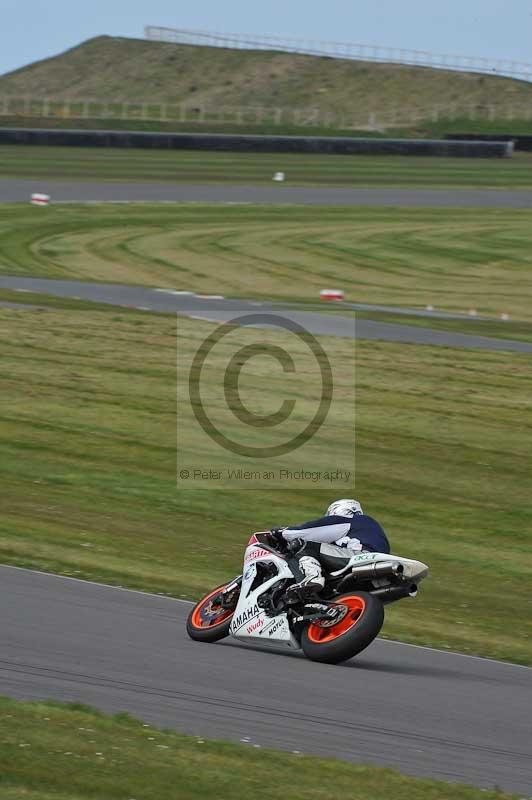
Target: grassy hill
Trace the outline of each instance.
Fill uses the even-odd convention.
[[[426,108],[435,105],[457,105],[461,108],[505,105],[532,106],[532,84],[507,78],[426,68],[364,62],[267,51],[248,51],[155,42],[115,37],[102,36],[87,41],[57,56],[32,64],[0,77],[0,94],[69,99],[82,98],[179,103],[188,102],[213,106],[318,107],[324,111],[369,111],[392,107]]]

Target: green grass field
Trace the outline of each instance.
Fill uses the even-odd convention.
[[[514,321],[532,322],[532,237],[530,210],[398,208],[234,206],[214,205],[139,205],[27,207],[19,205],[3,206],[0,222],[0,263],[3,274],[129,283],[227,295],[294,301],[318,301],[320,289],[331,286],[345,289],[346,300],[424,308],[429,303],[439,310],[467,312],[472,306],[481,314],[495,317],[507,312]],[[500,324],[503,336],[510,329]]]
[[[53,703],[21,703],[0,697],[0,796],[5,800],[122,800],[137,798],[144,800],[240,800],[245,796],[260,800],[276,800],[281,796],[289,800],[326,800],[343,797],[347,800],[387,800],[390,796],[400,800],[511,800],[511,796],[498,791],[488,792],[462,785],[410,778],[388,769],[352,765],[344,762],[323,759],[183,736],[144,724],[125,714],[106,716],[85,706]]]
[[[433,157],[312,155],[288,153],[275,154],[235,153],[133,149],[3,145],[0,149],[0,175],[4,178],[24,178],[43,181],[43,190],[47,180],[106,181],[149,181],[179,183],[202,183],[272,185],[273,174],[280,170],[286,173],[286,184],[277,185],[281,194],[285,185],[312,186],[365,187],[530,189],[532,185],[532,154],[518,153],[511,158],[492,159],[439,158]]]
[[[0,309],[1,387],[0,473],[4,508],[0,525],[0,561],[7,563],[192,598],[240,571],[242,550],[250,531],[318,516],[332,497],[325,488],[305,490],[294,484],[282,489],[234,488],[221,492],[204,483],[176,487],[175,320],[170,317],[108,309],[104,311]],[[518,354],[466,351],[376,342],[357,342],[356,489],[368,511],[383,521],[397,553],[419,558],[432,567],[417,601],[404,601],[389,609],[383,635],[407,641],[532,664],[531,650],[524,626],[509,624],[527,605],[527,577],[531,570],[529,529],[532,517],[527,477],[532,467],[526,432],[531,426],[529,358]],[[192,425],[180,445],[184,457],[203,461],[206,467],[228,457]],[[262,378],[246,386],[251,404],[260,402],[273,411],[279,404],[279,380]],[[340,425],[337,433],[312,443],[324,463],[331,452],[341,461],[353,446]],[[213,327],[205,323],[182,320],[179,331],[182,342],[191,350]],[[335,360],[352,359],[350,340],[330,339],[325,344]],[[305,373],[291,383],[292,394],[304,412],[309,392]],[[210,372],[213,388],[220,368]]]

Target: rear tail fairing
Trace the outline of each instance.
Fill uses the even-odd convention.
[[[266,644],[297,649],[301,646],[290,630],[286,613],[282,612],[271,617],[260,605],[260,597],[285,580],[293,580],[293,575],[285,559],[265,543],[263,539],[258,539],[258,535],[253,535],[245,551],[242,584],[238,603],[235,610],[230,630],[232,636],[241,640],[257,639]]]
[[[422,562],[386,553],[377,553],[365,552],[352,556],[342,568],[330,573],[334,586],[334,590],[338,593],[355,588],[361,588],[379,597],[385,604],[407,597],[414,597],[417,592],[418,584],[428,575],[428,566]]]
[[[358,567],[370,564],[379,564],[383,562],[390,562],[401,565],[402,569],[401,572],[405,578],[412,580],[420,581],[428,575],[429,567],[422,562],[390,554],[365,552],[355,555],[350,559],[349,566],[354,573]]]

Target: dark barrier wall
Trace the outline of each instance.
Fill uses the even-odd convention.
[[[474,134],[445,134],[445,140],[476,141],[492,142],[496,141],[501,142],[513,142],[515,150],[526,151],[532,151],[532,135],[493,134],[484,134],[480,135]]]
[[[107,131],[25,129],[5,129],[0,129],[0,144],[58,145],[92,147],[125,147],[248,152],[288,152],[334,154],[413,155],[468,157],[510,157],[514,148],[511,142],[491,142],[439,140],[371,139],[340,137],[267,136],[247,135],[125,132]]]

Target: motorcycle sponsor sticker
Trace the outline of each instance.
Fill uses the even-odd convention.
[[[367,561],[375,559],[378,554],[379,556],[379,554],[366,552],[358,555],[352,556],[352,560],[357,562],[362,561]]]
[[[255,576],[256,572],[256,567],[254,564],[250,564],[245,570],[243,576],[244,580],[246,580],[246,581],[251,579]]]
[[[281,618],[264,631],[265,632],[267,631],[269,637],[270,637],[278,631],[284,626],[285,620],[284,618]]]
[[[262,548],[254,548],[246,554],[245,563],[260,558],[271,556],[270,552]]]
[[[240,628],[247,622],[258,615],[261,611],[260,607],[255,602],[255,605],[247,609],[237,616],[234,620],[231,627],[235,630]]]
[[[262,627],[264,624],[264,617],[259,617],[257,620],[248,626],[247,626],[246,631],[249,635],[250,634]]]

